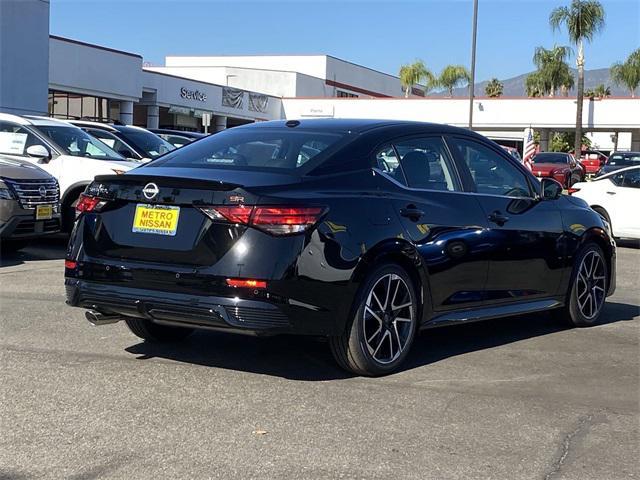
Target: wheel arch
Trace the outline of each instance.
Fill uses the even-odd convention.
[[[396,238],[383,241],[368,250],[361,258],[351,277],[353,283],[360,284],[372,269],[384,262],[394,263],[404,268],[412,280],[419,299],[419,324],[423,322],[426,318],[430,317],[432,312],[431,307],[432,303],[430,294],[429,279],[421,257],[414,245],[403,239]]]
[[[69,198],[74,198],[73,195],[76,192],[82,193],[87,186],[92,182],[89,181],[81,181],[73,184],[69,186],[61,197],[60,202],[61,205],[65,205]]]
[[[614,248],[611,238],[606,231],[598,227],[592,227],[586,231],[582,236],[575,254],[580,251],[589,243],[595,243],[601,248],[605,255],[605,260],[607,264],[608,280],[608,287],[615,283],[612,278],[615,274],[615,270],[612,265],[615,246]]]

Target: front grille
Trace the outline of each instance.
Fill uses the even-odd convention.
[[[23,220],[18,223],[14,229],[13,234],[18,235],[49,233],[57,232],[60,228],[59,219],[44,220]]]
[[[22,180],[4,179],[4,181],[14,193],[22,207],[26,209],[35,209],[37,205],[50,204],[57,205],[59,201],[59,187],[57,181],[53,178],[49,180]]]
[[[289,326],[289,322],[287,316],[278,309],[267,309],[247,307],[230,306],[226,306],[225,309],[231,320],[235,325],[247,328],[256,328],[285,327]]]

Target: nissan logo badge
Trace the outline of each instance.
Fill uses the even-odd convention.
[[[154,183],[149,183],[143,188],[142,192],[145,198],[149,200],[153,199],[158,195],[159,191],[159,187]]]
[[[45,198],[47,192],[46,187],[42,186],[40,186],[38,190],[39,193],[42,198]]]

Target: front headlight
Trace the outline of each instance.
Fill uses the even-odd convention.
[[[15,197],[13,193],[4,182],[4,181],[0,180],[0,200],[8,200],[15,199]]]

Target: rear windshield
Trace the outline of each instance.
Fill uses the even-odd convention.
[[[120,131],[123,137],[144,153],[147,157],[152,159],[175,149],[176,147],[157,135],[145,130],[124,129]]]
[[[618,166],[630,166],[640,164],[640,153],[635,153],[631,154],[614,154],[607,160],[607,165]]]
[[[316,166],[345,138],[346,134],[319,132],[318,131],[271,128],[265,129],[230,129],[185,146],[158,159],[146,166],[209,168],[273,171],[284,173],[301,173],[311,166]]]
[[[535,156],[533,160],[534,163],[568,163],[567,155],[562,154],[546,153],[542,153]]]

